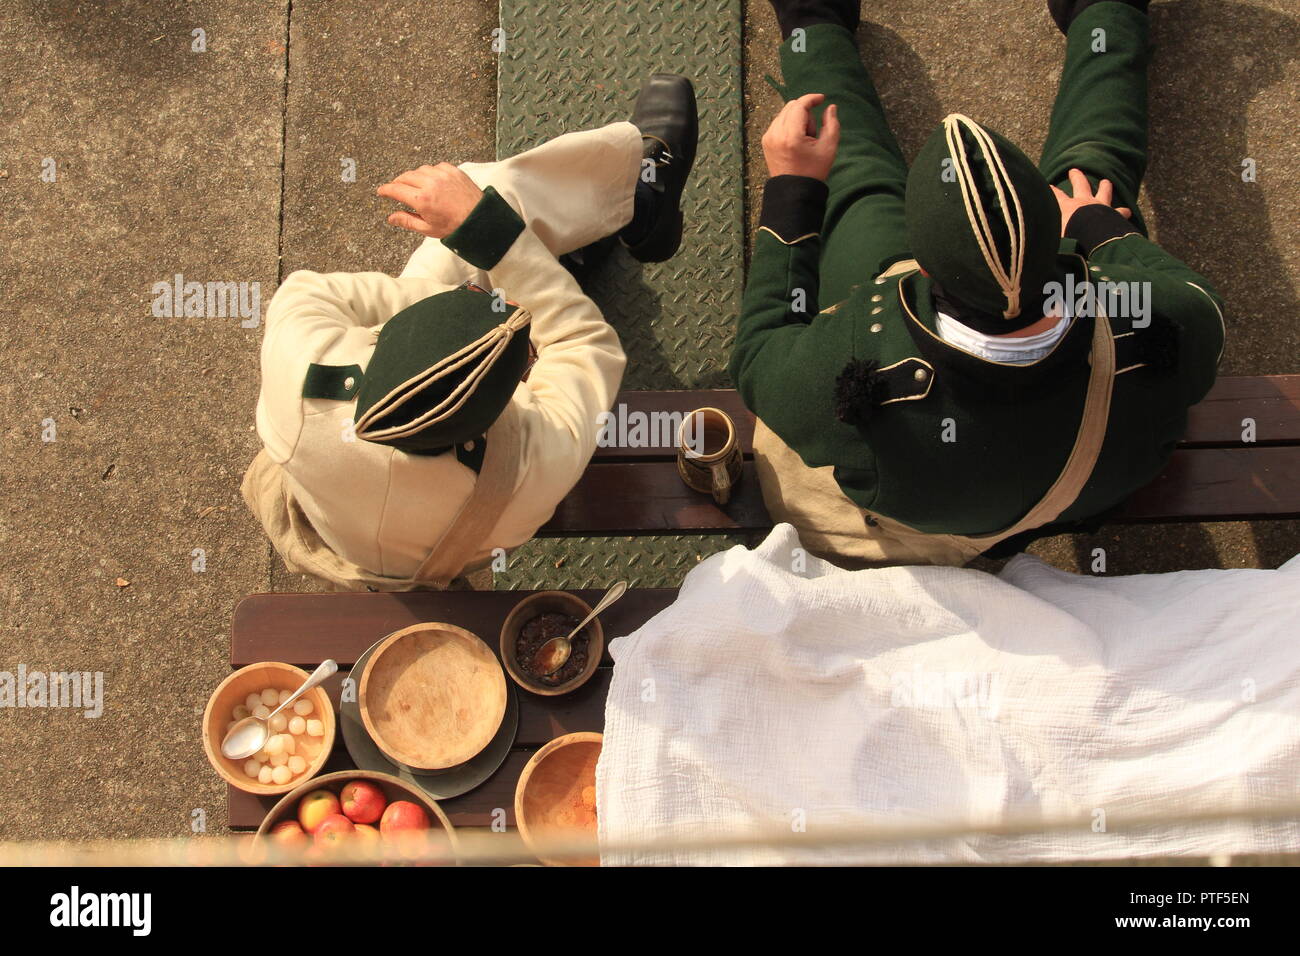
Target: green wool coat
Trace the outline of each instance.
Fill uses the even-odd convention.
[[[1088,354],[1094,319],[1079,318],[1050,355],[1029,365],[1005,365],[981,360],[937,338],[929,280],[917,271],[860,285],[845,300],[811,316],[792,311],[792,289],[804,289],[816,301],[819,236],[788,244],[766,228],[758,235],[730,369],[746,404],[811,467],[831,465],[840,488],[858,505],[927,532],[972,535],[995,532],[1014,523],[1042,497],[1063,468],[1077,433],[1088,374]],[[1141,235],[1133,234],[1104,244],[1086,261],[1072,240],[1063,241],[1062,265],[1081,282],[1085,270],[1115,282],[1150,281],[1152,316],[1148,327],[1134,330],[1132,320],[1113,319],[1118,364],[1106,439],[1091,481],[1060,521],[1072,522],[1105,512],[1158,475],[1185,429],[1187,408],[1201,399],[1213,383],[1223,341],[1220,304],[1204,279]],[[862,425],[845,424],[836,417],[835,382],[851,358],[900,368],[905,374],[890,377],[891,390]],[[1176,331],[1173,365],[1156,367],[1169,358],[1170,328]]]

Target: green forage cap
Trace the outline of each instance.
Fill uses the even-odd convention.
[[[506,407],[527,366],[529,312],[509,304],[500,312],[499,297],[471,289],[459,289],[430,296],[404,309],[383,325],[357,397],[356,434],[362,439],[415,452],[436,452],[483,435]]]
[[[1031,324],[1043,317],[1040,307],[1045,285],[1057,278],[1061,227],[1059,207],[1050,186],[1029,158],[1007,139],[960,114],[950,114],[925,143],[909,173],[905,202],[907,236],[913,256],[949,295],[982,315],[957,317],[987,333],[1008,333]]]

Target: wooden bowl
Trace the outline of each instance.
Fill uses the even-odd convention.
[[[431,818],[432,829],[440,828],[447,833],[454,853],[458,846],[457,835],[449,820],[438,804],[420,789],[388,774],[361,770],[347,770],[330,773],[304,782],[282,797],[270,810],[256,831],[255,840],[261,841],[277,823],[297,818],[297,803],[303,796],[318,789],[328,789],[337,796],[346,784],[355,780],[366,780],[378,786],[389,803],[398,800],[407,800],[424,808]]]
[[[552,865],[599,866],[599,856],[578,861],[549,859],[537,852],[535,840],[540,837],[572,837],[589,830],[594,847],[596,839],[594,820],[590,829],[582,824],[584,787],[595,788],[595,768],[603,740],[602,734],[593,732],[570,733],[552,740],[537,751],[524,767],[517,784],[514,804],[516,824],[524,841],[542,862]]]
[[[599,666],[604,650],[603,629],[599,618],[593,619],[585,628],[589,636],[587,665],[578,675],[566,682],[554,685],[545,684],[528,674],[518,660],[516,650],[519,634],[526,623],[540,614],[556,612],[572,616],[581,622],[591,611],[591,606],[571,593],[562,591],[544,591],[528,596],[515,605],[503,624],[500,641],[501,658],[512,679],[522,688],[538,695],[553,696],[571,692],[587,682]]]
[[[203,739],[205,752],[212,766],[225,781],[240,790],[259,795],[286,794],[319,772],[329,757],[335,740],[336,718],[329,696],[322,687],[313,688],[304,697],[314,704],[313,718],[318,715],[325,724],[320,751],[309,762],[304,772],[285,784],[262,784],[246,776],[243,771],[244,760],[230,760],[220,752],[234,706],[242,703],[249,694],[268,688],[295,691],[310,675],[298,667],[279,662],[264,662],[249,665],[230,674],[217,688],[209,699],[203,717]]]
[[[506,709],[506,682],[500,663],[484,641],[465,629],[442,623],[420,623],[390,634],[372,653],[358,687],[358,705],[363,724],[378,747],[394,761],[418,770],[443,770],[464,763],[482,751],[498,732]]]

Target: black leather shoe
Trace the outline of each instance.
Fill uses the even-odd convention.
[[[860,0],[770,0],[775,12],[783,39],[788,38],[794,29],[821,23],[831,23],[842,26],[851,32],[856,32],[860,21]]]
[[[1068,34],[1069,27],[1082,11],[1088,7],[1104,0],[1048,0],[1048,6],[1049,12],[1063,34]],[[1148,13],[1149,0],[1118,0],[1119,1]]]
[[[680,202],[696,153],[698,137],[698,119],[693,85],[688,78],[677,74],[656,73],[645,82],[637,99],[631,119],[643,136],[643,158],[653,161],[654,179],[646,183],[644,163],[641,193],[649,197],[649,202],[639,202],[633,221],[620,235],[631,256],[642,262],[662,262],[672,257],[680,245],[684,223]]]
[[[606,260],[614,245],[614,236],[609,236],[569,253],[560,256],[559,261],[580,285],[585,285]]]

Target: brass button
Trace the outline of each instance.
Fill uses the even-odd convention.
[[[465,443],[463,447],[466,452],[473,452],[475,448],[475,442],[471,440]]]
[[[878,333],[882,330],[883,326],[879,323],[875,323],[870,326],[870,332],[874,333]]]
[[[871,315],[875,315],[883,312],[883,307],[877,306],[871,310]]]
[[[928,370],[921,368],[914,371],[914,379],[918,382],[924,382],[928,377]]]
[[[1100,272],[1100,268],[1096,266],[1091,266],[1093,267],[1090,267],[1092,272],[1096,273]]]
[[[883,275],[875,279],[874,281],[876,285],[882,285],[885,283],[886,279]]]
[[[343,382],[344,389],[350,391],[355,385],[355,378],[349,375]]]
[[[877,294],[872,296],[871,301],[874,302],[879,302],[883,300],[883,295]]]

